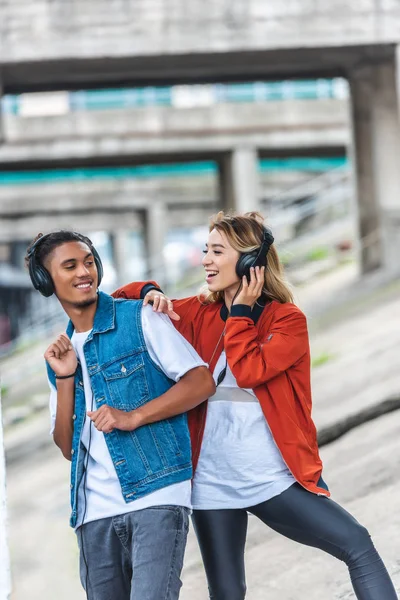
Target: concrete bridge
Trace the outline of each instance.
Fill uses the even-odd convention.
[[[92,231],[97,229],[113,232],[117,247],[122,248],[128,231],[143,230],[149,256],[161,256],[166,233],[171,226],[192,227],[207,222],[209,215],[223,205],[227,208],[240,205],[241,199],[250,193],[249,205],[266,209],[260,203],[262,198],[270,198],[289,185],[299,184],[306,174],[299,173],[261,174],[259,168],[259,159],[272,156],[315,155],[344,155],[350,142],[349,130],[348,103],[347,99],[325,98],[326,99],[213,104],[205,107],[179,108],[171,106],[147,106],[138,108],[68,111],[58,116],[27,116],[25,112],[3,114],[3,143],[0,147],[0,165],[7,173],[0,174],[0,240],[5,243],[15,240],[29,240],[35,231],[62,227]],[[217,169],[212,173],[191,174],[152,179],[136,178],[129,167],[139,162],[152,163],[190,162],[205,158],[212,159]],[[91,178],[68,177],[68,168],[90,169]],[[126,176],[112,178],[113,165],[127,165]],[[105,164],[110,175],[107,179],[96,168]],[[36,171],[40,179],[25,177],[27,171]],[[157,232],[154,240],[150,231]]]
[[[37,0],[34,6],[26,0],[17,3],[9,1],[3,3],[0,30],[0,65],[3,90],[7,92],[108,87],[112,85],[149,85],[214,81],[236,81],[341,75],[350,80],[353,134],[362,264],[365,272],[383,266],[393,268],[400,244],[397,228],[388,227],[384,213],[398,209],[400,140],[397,85],[398,59],[397,45],[400,38],[400,5],[386,0],[366,0],[357,3],[335,0],[331,2],[295,0],[289,3],[272,0],[266,4],[263,0],[195,0],[188,5],[184,0],[103,0],[93,3]],[[254,208],[256,183],[250,172],[255,151],[244,147],[231,156],[224,168],[227,174],[224,197],[234,198],[238,209]],[[233,196],[230,192],[232,186],[238,191]]]
[[[220,159],[240,147],[254,148],[263,156],[295,155],[302,151],[310,155],[327,152],[343,154],[350,143],[348,101],[336,99],[319,99],[315,100],[294,100],[266,102],[215,104],[207,107],[181,108],[157,106],[112,110],[76,111],[57,116],[34,117],[6,114],[3,118],[3,143],[0,147],[0,163],[3,168],[53,168],[60,166],[125,164]]]
[[[20,170],[49,170],[49,176],[56,168],[91,167],[156,163],[187,162],[210,159],[217,164],[217,176],[167,178],[156,181],[135,180],[129,177],[105,181],[99,177],[81,181],[57,181],[57,177],[50,177],[39,186],[36,182],[5,185],[4,180],[0,188],[0,239],[5,240],[12,235],[23,236],[41,215],[46,215],[47,226],[59,226],[75,215],[85,227],[85,214],[101,228],[135,225],[127,213],[144,212],[160,199],[169,212],[170,222],[193,225],[193,207],[203,211],[204,217],[223,203],[224,207],[240,206],[248,196],[248,204],[255,208],[259,205],[261,197],[280,192],[279,182],[268,179],[268,190],[262,191],[258,164],[261,157],[303,155],[344,155],[350,142],[347,100],[325,99],[232,104],[227,103],[187,109],[153,106],[120,110],[78,111],[56,116],[34,117],[6,114],[3,120],[4,143],[0,147],[0,165],[10,176],[15,169],[16,180]],[[9,225],[12,218],[16,218],[11,233]],[[181,212],[186,203],[189,210]]]

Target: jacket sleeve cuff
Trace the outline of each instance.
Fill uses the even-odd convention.
[[[151,283],[144,285],[141,291],[140,296],[141,299],[145,299],[144,298],[149,291],[154,290],[158,291],[163,294],[162,290]]]
[[[252,319],[252,307],[244,304],[236,304],[231,307],[230,316],[231,317],[244,317]]]

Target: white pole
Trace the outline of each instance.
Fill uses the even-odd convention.
[[[6,530],[7,520],[6,497],[6,477],[3,432],[2,420],[1,399],[1,390],[0,393],[0,600],[8,600],[11,592],[10,560],[9,555]]]

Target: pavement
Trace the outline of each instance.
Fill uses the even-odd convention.
[[[10,520],[10,537],[14,590],[11,600],[85,600],[78,577],[78,555],[74,533],[68,526],[68,465],[54,446],[48,446],[39,456],[31,455],[23,462],[17,461],[8,471],[8,493]],[[397,474],[400,468],[400,419],[398,414],[386,416],[358,428],[322,450],[326,478],[330,487],[333,499],[341,504],[368,528],[400,593],[400,513],[399,509],[400,483]],[[248,600],[319,600],[323,598],[339,600],[354,598],[345,565],[318,550],[299,545],[276,534],[254,517],[250,517],[246,553]],[[186,554],[181,600],[204,600],[208,599],[203,568],[194,534],[191,528]]]
[[[313,362],[320,364],[313,369],[314,418],[320,431],[333,426],[344,419],[364,414],[366,408],[381,405],[389,398],[399,396],[400,376],[398,347],[400,343],[400,290],[396,287],[372,287],[367,295],[369,300],[360,299],[354,266],[349,267],[298,290],[299,303],[309,317]],[[8,465],[9,532],[14,590],[11,600],[85,600],[78,578],[78,555],[74,533],[68,528],[69,465],[53,445],[48,434],[49,421],[46,411],[38,411],[27,420],[7,429],[5,439]],[[368,528],[400,592],[400,513],[399,509],[400,483],[397,476],[400,464],[400,412],[396,411],[365,424],[354,422],[355,429],[322,448],[321,454],[325,465],[324,476],[329,485],[334,499],[340,503]],[[319,551],[298,545],[274,533],[255,518],[251,516],[246,553],[248,600],[309,600],[353,598],[345,565]],[[191,530],[186,555],[181,600],[207,600],[204,574],[195,538]],[[353,297],[351,304],[334,306],[336,317],[328,319],[321,307],[330,303],[332,315],[332,301],[346,292]]]
[[[352,432],[333,444],[324,448],[321,452],[325,467],[324,473],[331,491],[333,500],[339,503],[367,527],[394,581],[397,591],[400,592],[400,513],[399,509],[400,483],[397,476],[400,466],[400,419],[398,414],[396,420],[391,416],[385,416],[373,423],[367,424]],[[302,546],[275,533],[253,516],[249,518],[249,528],[246,551],[247,581],[247,600],[340,600],[354,598],[346,566],[342,563],[319,550]],[[193,534],[188,545],[185,570],[183,574],[184,584],[180,600],[204,600],[208,598],[203,570]]]

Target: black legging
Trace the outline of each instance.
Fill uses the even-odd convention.
[[[211,600],[244,600],[246,593],[244,554],[248,516],[247,511],[253,514],[274,530],[293,540],[306,545],[319,548],[345,562],[348,566],[355,594],[359,600],[397,600],[397,595],[386,569],[374,546],[367,530],[362,526],[347,512],[332,500],[312,494],[296,483],[283,493],[263,503],[244,509],[195,510],[192,517],[206,572]]]

